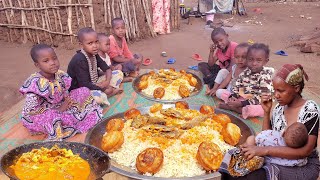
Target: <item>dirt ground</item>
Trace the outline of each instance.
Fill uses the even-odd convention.
[[[320,88],[320,76],[318,75],[320,64],[320,56],[316,54],[308,54],[300,53],[296,47],[288,47],[291,41],[303,35],[309,34],[316,28],[320,28],[319,20],[320,18],[320,2],[278,3],[249,3],[245,4],[249,16],[246,16],[216,15],[216,18],[227,19],[236,25],[224,29],[229,33],[230,40],[238,42],[245,42],[251,39],[255,42],[262,42],[270,45],[271,53],[269,66],[277,68],[286,63],[298,63],[303,65],[310,79],[306,84],[306,90],[312,94],[314,99],[318,102],[320,102],[319,92]],[[180,29],[172,32],[171,34],[158,36],[157,38],[141,40],[129,45],[133,52],[143,53],[144,57],[153,59],[153,64],[145,68],[166,68],[173,67],[179,69],[185,69],[191,65],[196,65],[198,62],[190,58],[193,53],[198,53],[206,60],[211,42],[210,35],[212,29],[205,27],[205,21],[200,18],[194,21],[192,25],[187,25],[187,20],[182,20]],[[36,70],[29,55],[31,44],[15,44],[0,41],[0,70],[0,95],[0,114],[12,106],[23,98],[19,93],[18,89],[27,77]],[[59,48],[56,51],[60,60],[62,70],[66,70],[67,64],[77,49],[67,50]],[[278,50],[284,50],[290,55],[286,57],[272,54]],[[176,58],[177,62],[172,65],[166,64],[167,59],[171,57]],[[160,56],[161,51],[166,51],[169,56],[166,58]],[[262,13],[257,13],[252,10],[255,8],[260,8]],[[299,16],[304,14],[304,19]],[[307,17],[313,17],[308,20]]]

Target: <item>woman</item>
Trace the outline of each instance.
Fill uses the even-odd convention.
[[[241,147],[244,154],[247,159],[250,159],[255,156],[270,156],[288,159],[298,159],[307,157],[308,161],[306,165],[301,167],[297,166],[291,167],[283,166],[272,164],[265,164],[264,168],[237,179],[269,179],[273,180],[282,179],[298,180],[302,179],[307,180],[315,180],[319,177],[320,166],[318,154],[316,150],[319,125],[319,107],[314,101],[303,99],[301,94],[304,87],[304,76],[308,81],[308,78],[301,65],[285,64],[276,74],[273,79],[274,92],[274,96],[278,102],[272,112],[272,117],[270,115],[272,104],[272,99],[270,95],[262,95],[262,105],[265,112],[262,129],[265,130],[271,129],[276,130],[282,133],[289,126],[295,122],[303,123],[306,127],[309,135],[307,144],[300,148],[296,149],[284,146],[272,147],[264,147],[252,146],[244,144]],[[231,178],[223,176],[223,180]]]

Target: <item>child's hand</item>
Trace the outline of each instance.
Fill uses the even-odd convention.
[[[261,98],[261,104],[263,109],[266,113],[270,113],[272,106],[272,98],[270,94],[268,94],[262,93]]]
[[[210,52],[214,52],[217,48],[218,47],[214,44],[211,44],[209,48],[210,48]]]
[[[211,96],[215,96],[217,89],[213,88],[205,93],[207,94],[205,95]]]
[[[243,144],[241,147],[241,150],[247,160],[253,159],[252,158],[255,156],[266,156],[267,154],[267,149],[265,147],[261,147],[252,145]]]
[[[73,105],[74,103],[69,96],[66,96],[64,101],[61,105],[57,110],[61,112],[64,112],[65,111]]]

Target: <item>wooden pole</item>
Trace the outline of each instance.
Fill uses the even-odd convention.
[[[93,8],[92,4],[93,6],[92,1],[93,0],[88,0],[88,4],[92,5],[90,7],[89,5],[89,9],[91,20],[91,27],[95,30],[94,13],[93,15]]]

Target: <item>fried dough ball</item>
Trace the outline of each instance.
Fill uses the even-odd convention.
[[[192,77],[189,78],[188,81],[191,86],[195,87],[197,84],[197,79],[196,78],[192,76]]]
[[[186,71],[184,70],[180,70],[180,73],[184,75],[186,74]]]
[[[231,120],[228,115],[224,114],[218,114],[213,116],[213,120],[219,123],[224,127],[226,127],[228,123],[231,123]]]
[[[173,68],[169,68],[169,71],[173,72],[177,71]]]
[[[102,139],[101,148],[106,152],[113,152],[119,149],[123,143],[124,141],[124,137],[122,132],[120,131],[113,131],[109,132],[105,135],[104,135]]]
[[[150,108],[150,112],[153,113],[154,113],[161,110],[163,106],[163,104],[159,103],[155,103],[157,104],[153,104]]]
[[[179,101],[175,103],[175,107],[177,108],[184,109],[189,109],[189,106],[187,102],[185,101]]]
[[[155,75],[155,72],[154,71],[150,71],[149,74],[149,75],[153,76],[151,75]]]
[[[140,81],[147,81],[149,77],[149,75],[143,75],[140,79]]]
[[[159,87],[155,89],[153,94],[154,98],[159,98],[160,99],[164,96],[165,92],[165,89],[163,87]]]
[[[213,114],[214,112],[214,110],[212,106],[204,105],[203,104],[200,108],[200,113],[205,114]]]
[[[148,86],[148,81],[146,80],[140,80],[137,87],[138,87],[139,90],[142,90],[147,88]]]
[[[220,166],[221,163],[223,159],[223,155],[219,146],[214,143],[210,142],[203,142],[199,145],[197,153],[196,158],[198,162],[205,170],[210,171],[212,170],[213,171],[217,170]]]
[[[228,123],[226,127],[222,130],[222,133],[221,133],[223,137],[225,142],[233,146],[235,146],[239,141],[241,137],[241,131],[239,127],[235,124],[231,123]]]
[[[140,111],[134,108],[132,108],[128,110],[124,113],[124,118],[127,119],[131,119],[139,115],[141,115]]]
[[[121,131],[123,129],[124,125],[124,121],[122,119],[118,118],[114,119],[112,119],[107,123],[106,130],[107,132],[116,131]]]
[[[164,156],[163,155],[163,151],[158,148],[147,148],[138,155],[136,159],[136,167],[139,173],[140,172],[142,174],[149,173],[153,174],[157,173],[160,169],[163,163]]]
[[[182,98],[189,97],[190,96],[190,92],[187,86],[185,85],[180,85],[179,88],[179,94]]]

